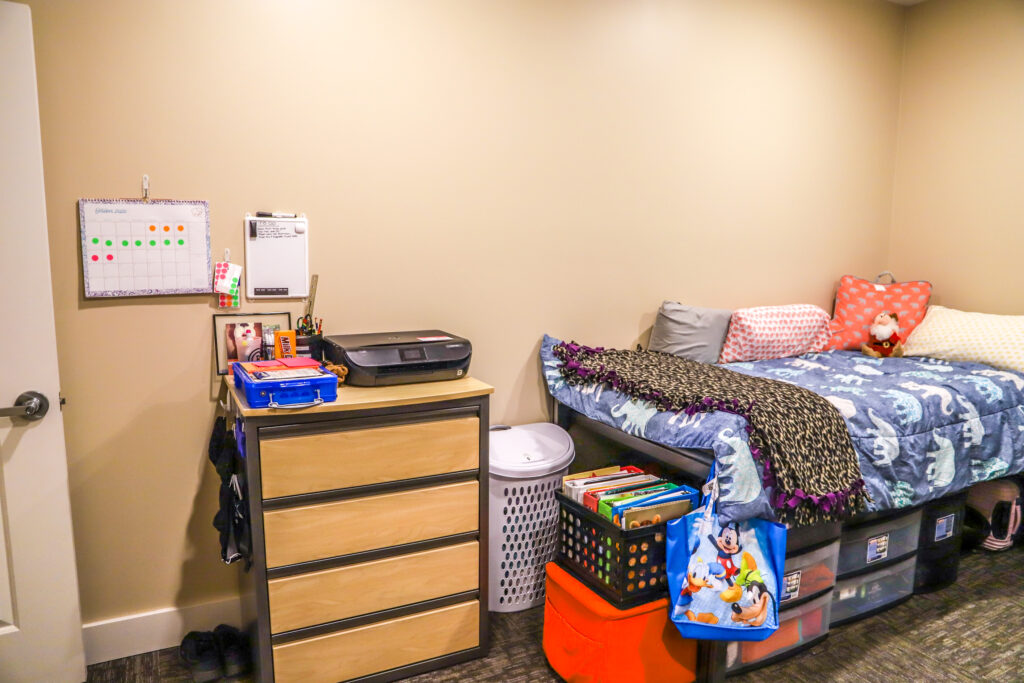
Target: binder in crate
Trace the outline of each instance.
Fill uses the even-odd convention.
[[[235,387],[241,389],[250,407],[255,408],[293,408],[310,407],[337,399],[338,377],[325,370],[322,365],[310,359],[283,359],[279,361],[267,361],[251,363],[232,363]]]
[[[556,491],[555,496],[560,506],[560,541],[557,560],[560,565],[619,609],[624,609],[662,598],[669,588],[666,570],[666,522],[627,530]],[[681,485],[680,490],[688,494],[693,508],[699,495],[692,487]]]

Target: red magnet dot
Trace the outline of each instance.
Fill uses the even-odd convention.
[[[106,257],[106,258],[108,261],[112,261],[114,257],[113,256],[112,254],[108,254]]]
[[[96,255],[94,255],[91,257],[93,261],[98,261],[99,257]]]

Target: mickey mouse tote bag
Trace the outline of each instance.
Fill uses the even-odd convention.
[[[720,526],[715,509],[717,499],[717,480],[712,472],[703,507],[667,524],[667,571],[672,604],[671,619],[685,638],[736,641],[760,641],[769,637],[778,627],[778,604],[779,584],[784,571],[786,527],[780,523],[756,519]]]

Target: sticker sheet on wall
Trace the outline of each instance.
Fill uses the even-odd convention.
[[[204,201],[108,199],[79,199],[79,210],[85,296],[89,298],[208,293],[212,291],[212,270],[208,203]]]
[[[225,261],[216,262],[214,274],[214,290],[219,296],[218,304],[220,308],[237,308],[240,304],[240,298],[239,291],[242,266]]]

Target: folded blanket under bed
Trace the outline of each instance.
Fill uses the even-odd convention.
[[[762,484],[772,492],[770,502],[781,520],[800,525],[845,517],[865,507],[866,497],[858,459],[842,416],[832,404],[814,392],[784,382],[744,375],[719,367],[656,352],[595,349],[572,343],[561,343],[551,349],[561,362],[559,371],[569,385],[605,384],[638,400],[649,401],[659,409],[694,415],[699,412],[727,411],[744,417],[752,454],[762,468]]]

